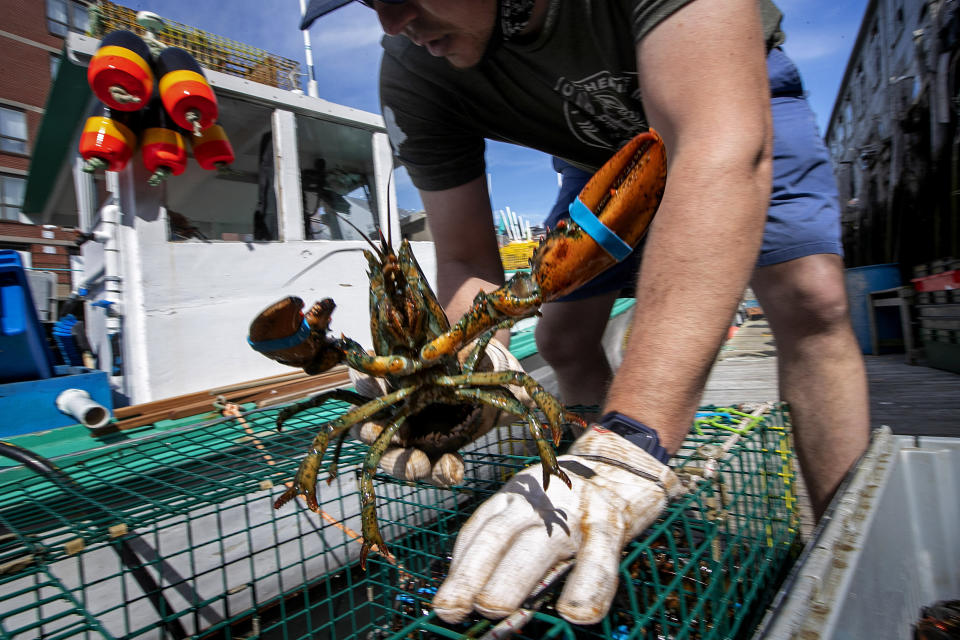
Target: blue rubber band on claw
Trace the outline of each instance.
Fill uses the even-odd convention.
[[[298,331],[291,335],[284,338],[255,342],[251,338],[247,338],[248,344],[255,350],[262,353],[278,351],[299,345],[307,339],[312,331],[305,318]]]
[[[570,204],[568,209],[571,219],[575,222],[609,254],[619,263],[630,255],[633,248],[602,223],[599,219],[578,197]]]

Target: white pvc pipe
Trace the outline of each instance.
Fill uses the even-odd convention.
[[[104,244],[104,273],[103,282],[104,288],[103,299],[111,304],[107,312],[105,321],[108,335],[120,332],[120,322],[122,295],[120,268],[120,252],[118,238],[118,234],[122,216],[119,206],[114,202],[101,207],[100,216],[102,224],[99,239]]]
[[[87,391],[80,389],[73,388],[65,390],[58,395],[56,402],[58,410],[77,419],[79,423],[91,429],[97,429],[106,425],[110,418],[110,412],[104,407],[92,399]]]

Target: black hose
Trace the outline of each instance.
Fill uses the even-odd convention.
[[[111,542],[124,565],[130,570],[138,584],[153,605],[160,619],[160,624],[169,635],[178,640],[189,637],[179,618],[166,621],[165,616],[176,611],[166,599],[154,578],[145,568],[127,541],[135,536],[130,534]],[[4,441],[0,441],[0,455],[21,463],[27,468],[51,481],[59,487],[75,495],[85,503],[93,506],[94,510],[102,514],[106,513],[105,509],[84,495],[80,486],[68,475],[48,459],[20,446]]]

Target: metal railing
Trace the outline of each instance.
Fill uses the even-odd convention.
[[[177,22],[163,18],[165,27],[157,34],[157,39],[165,45],[178,47],[186,50],[205,68],[286,90],[299,89],[300,66],[297,62],[249,45]],[[146,32],[136,21],[137,11],[103,0],[99,0],[91,9],[90,31],[92,36],[99,37],[114,30],[128,30],[143,36]]]

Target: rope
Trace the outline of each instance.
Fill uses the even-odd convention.
[[[161,184],[171,175],[172,171],[168,167],[162,166],[157,168],[155,172],[148,178],[147,182],[149,186],[157,187]]]
[[[193,125],[193,133],[196,137],[200,137],[202,134],[202,130],[200,120],[202,115],[197,110],[191,109],[185,113],[185,119]]]
[[[101,158],[95,157],[91,157],[85,161],[82,171],[89,173],[93,173],[101,169],[105,169],[109,164]]]
[[[111,96],[116,102],[124,104],[133,103],[139,103],[142,101],[140,97],[130,94],[120,85],[113,85],[108,89]]]

